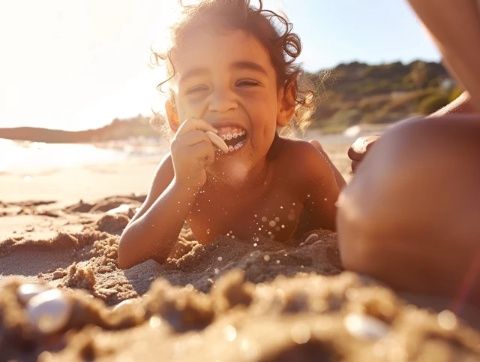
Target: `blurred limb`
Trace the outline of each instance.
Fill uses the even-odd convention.
[[[448,104],[427,117],[436,117],[454,113],[475,113],[475,109],[474,109],[470,95],[467,91],[466,91],[461,94],[458,97]]]
[[[474,110],[480,113],[480,7],[477,0],[409,0],[410,4],[432,37],[443,56],[446,65],[452,74],[469,94],[471,98],[470,103]]]
[[[466,300],[480,307],[480,225],[477,220],[480,213],[480,171],[478,167],[480,155],[480,115],[450,115],[435,119],[417,119],[403,122],[389,129],[372,148],[354,177],[342,193],[338,201],[337,228],[342,261],[346,269],[373,276],[402,291],[446,296],[450,299],[452,308],[460,309]]]

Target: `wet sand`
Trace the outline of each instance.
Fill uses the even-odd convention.
[[[224,237],[207,246],[199,245],[188,230],[183,231],[175,251],[164,265],[149,261],[124,271],[118,268],[116,262],[119,235],[145,197],[144,192],[148,187],[154,167],[151,160],[132,163],[127,173],[137,175],[147,186],[115,183],[109,174],[96,174],[96,196],[72,199],[80,193],[47,193],[29,201],[14,201],[14,197],[0,199],[0,360],[81,361],[85,360],[182,361],[480,361],[480,333],[468,325],[476,322],[467,314],[464,322],[429,298],[417,296],[425,307],[415,306],[387,287],[369,278],[342,270],[335,232],[315,230],[288,245],[262,239],[255,243]],[[35,318],[34,298],[25,301],[21,286],[30,283],[37,283],[48,289],[56,287],[65,303],[54,306],[57,317],[65,311],[65,317],[55,329],[47,331]],[[345,174],[348,163],[344,157],[345,146],[334,145],[326,150],[343,163],[339,167]],[[77,170],[70,182],[77,185],[81,174],[87,181],[90,170]],[[112,176],[124,171],[112,165]],[[15,200],[22,200],[20,192]]]

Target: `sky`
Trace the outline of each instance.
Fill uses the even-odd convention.
[[[70,130],[98,128],[109,123],[115,118],[128,118],[139,114],[150,115],[152,110],[158,110],[162,100],[155,88],[162,76],[149,66],[151,47],[162,42],[178,13],[177,0],[84,0],[80,1],[50,0],[12,0],[0,2],[0,127],[15,127],[28,126]],[[302,39],[303,51],[299,60],[307,70],[313,71],[356,60],[374,64],[396,61],[410,62],[415,59],[439,61],[440,56],[405,0],[265,0],[267,7],[285,13]]]

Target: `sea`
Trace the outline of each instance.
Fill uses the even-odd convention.
[[[30,175],[72,167],[95,165],[120,162],[135,157],[163,156],[169,149],[169,140],[165,137],[133,137],[126,140],[84,144],[77,143],[73,144],[65,143],[61,144],[24,141],[16,141],[0,138],[0,174],[11,174]],[[346,150],[356,137],[381,132],[386,126],[374,126],[363,127],[354,126],[338,134],[326,135],[317,130],[310,130],[300,138],[309,139],[318,139],[327,151],[337,149]],[[346,151],[344,156],[342,153],[339,157],[345,157]],[[336,155],[330,155],[334,160]]]
[[[168,151],[168,141],[163,139],[151,138],[139,138],[91,144],[50,143],[23,141],[17,141],[0,138],[0,174],[36,174],[65,168],[113,163],[118,162],[134,157],[143,157],[163,154]]]

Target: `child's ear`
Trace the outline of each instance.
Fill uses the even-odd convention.
[[[283,87],[281,89],[279,93],[280,106],[277,118],[277,125],[282,127],[287,125],[293,116],[295,112],[296,101],[296,81],[290,81]]]
[[[174,99],[170,96],[167,101],[165,103],[165,107],[167,118],[169,125],[173,132],[176,132],[180,124],[179,119],[178,113],[176,108]]]

